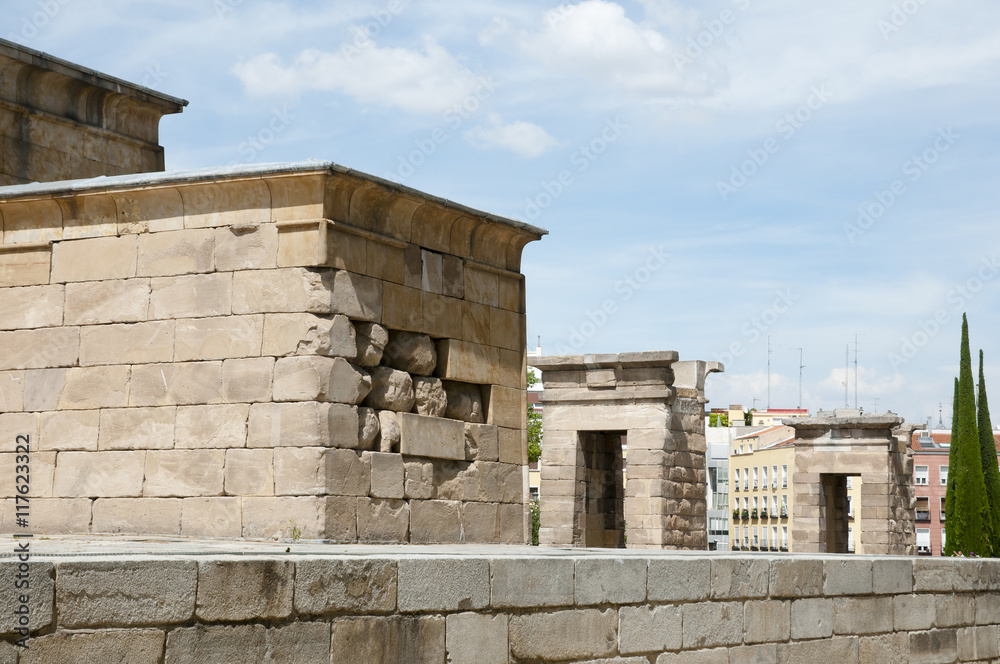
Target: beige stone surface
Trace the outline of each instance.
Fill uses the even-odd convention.
[[[456,501],[430,500],[412,500],[410,504],[410,527],[409,542],[421,544],[446,543],[457,543],[462,541],[462,528],[460,514],[460,503]]]
[[[226,450],[169,450],[147,452],[145,462],[145,481],[143,487],[143,495],[153,497],[185,497],[219,495],[223,493],[224,470],[226,455]]]
[[[325,517],[320,497],[304,496],[293,497],[280,496],[276,497],[243,497],[243,537],[267,539],[292,539],[293,529],[297,528],[304,539],[317,539],[323,537]]]
[[[377,412],[373,408],[362,407],[358,409],[359,420],[358,449],[363,450],[370,450],[374,449],[376,441],[380,435],[380,424]]]
[[[327,448],[313,447],[276,447],[273,451],[274,494],[279,495],[321,495],[327,493],[328,488],[325,456]]]
[[[492,385],[490,391],[490,396],[487,414],[487,423],[508,428],[522,429],[526,428],[526,408],[524,391],[496,385]]]
[[[331,302],[333,295],[333,276],[327,271],[322,272],[301,268],[283,268],[285,269],[240,271],[233,273],[233,314],[260,313],[333,313]]]
[[[181,511],[181,534],[186,537],[229,538],[241,537],[242,531],[242,499],[237,497],[193,497],[183,499]]]
[[[100,450],[139,450],[154,449],[161,450],[174,448],[175,434],[176,408],[172,407],[148,408],[105,409],[100,412],[100,432],[98,442]]]
[[[7,372],[0,372],[0,412],[15,412],[23,410],[24,398],[25,371],[9,371]]]
[[[136,276],[137,253],[137,235],[124,235],[116,237],[105,237],[58,242],[53,246],[52,265],[52,282],[93,281],[130,278]]]
[[[333,542],[341,542],[345,543],[358,541],[357,530],[357,498],[349,496],[326,496],[321,499],[325,518],[324,527],[324,537]]]
[[[359,404],[371,390],[372,382],[368,373],[352,364],[343,358],[331,358],[315,356],[282,357],[275,361],[273,395],[275,401],[319,401],[352,404]]]
[[[422,293],[418,288],[412,288],[388,282],[382,282],[382,324],[389,328],[415,332],[419,332],[423,328]]]
[[[23,456],[15,453],[0,453],[0,498],[12,498],[19,495],[18,486],[29,486],[29,497],[52,497],[53,477],[56,460],[56,452],[39,452],[33,450],[29,456],[29,464],[25,466]],[[16,439],[16,435],[10,438]]]
[[[465,440],[464,423],[453,420],[427,417],[410,413],[401,413],[400,417],[401,433],[400,451],[405,455],[460,460],[465,459]]]
[[[222,381],[223,399],[227,402],[232,403],[249,402],[253,403],[270,401],[272,397],[273,376],[275,360],[269,357],[234,359],[228,359],[224,361],[222,371]]]
[[[289,355],[319,355],[355,359],[358,347],[354,327],[346,316],[336,315],[330,318],[308,313],[301,314],[269,314],[265,316],[261,354],[279,357]]]
[[[226,662],[230,664],[252,664],[265,661],[267,649],[266,642],[266,628],[262,625],[212,625],[206,626],[200,624],[194,627],[175,629],[167,634],[164,664],[180,664],[190,662]]]
[[[479,344],[490,344],[490,307],[465,300],[463,304],[463,322],[461,339]]]
[[[277,267],[278,231],[275,224],[267,224],[235,226],[219,228],[215,231],[215,265],[217,270],[221,272],[256,269],[268,269]]]
[[[225,493],[232,496],[266,496],[275,494],[272,460],[272,451],[268,449],[231,449],[226,452],[225,461]]]
[[[260,356],[264,323],[264,318],[261,314],[251,316],[233,316],[180,320],[176,321],[176,345],[174,357],[175,362],[253,357]]]
[[[399,423],[399,414],[392,411],[384,410],[379,410],[378,415],[380,428],[379,439],[379,451],[384,452],[399,452],[399,448],[401,433]]]
[[[364,402],[366,406],[380,410],[402,412],[408,412],[413,408],[415,397],[412,377],[404,371],[399,370],[384,366],[376,366],[368,370],[371,381],[371,389],[366,396]]]
[[[357,320],[378,323],[382,322],[382,281],[343,270],[337,270],[334,276],[333,298],[331,302],[331,312],[345,315],[353,320]]]
[[[124,451],[122,452],[60,452],[53,482],[53,495],[63,497],[141,497],[144,474],[145,451]]]
[[[136,324],[120,324],[82,327],[80,337],[80,366],[111,364],[135,364],[169,362],[174,359],[174,321],[156,321]]]
[[[423,292],[422,297],[423,330],[435,337],[442,337],[461,338],[463,333],[463,301],[455,298]]]
[[[158,629],[112,629],[95,632],[69,633],[56,633],[31,639],[29,648],[23,651],[20,657],[21,664],[43,664],[58,662],[69,664],[80,662],[128,662],[132,664],[160,664],[165,641],[165,633]],[[7,664],[8,660],[0,660]],[[10,659],[10,664],[16,660]]]
[[[409,499],[429,499],[433,497],[435,492],[434,463],[422,461],[405,461],[404,466],[405,473],[404,486],[404,498]]]
[[[97,451],[98,445],[100,410],[90,411],[57,411],[41,413],[39,417],[39,434],[37,438],[37,450],[42,451]]]
[[[125,407],[129,388],[129,366],[101,366],[95,367],[60,369],[31,370],[25,372],[24,409],[31,411],[56,410],[88,410],[98,408]]]
[[[465,282],[465,298],[470,301],[494,307],[499,306],[499,276],[494,273],[472,268],[467,266],[464,272]]]
[[[304,560],[297,564],[295,578],[295,610],[305,615],[321,615],[350,611],[362,614],[385,614],[396,610],[397,584],[397,565],[395,561],[358,557],[345,558],[339,557]]]
[[[504,385],[511,387],[519,387],[523,379],[520,374],[520,360],[515,367],[503,353],[516,353],[495,347],[467,342],[456,339],[444,339],[437,342],[438,361],[435,376],[443,379],[470,383]]]
[[[155,277],[150,280],[151,288],[149,311],[149,319],[193,318],[230,315],[233,311],[233,276],[228,273],[217,273],[170,277]]]
[[[177,408],[176,418],[175,447],[179,449],[188,448],[198,449],[215,448],[240,448],[246,446],[247,434],[247,424],[250,406],[246,404],[227,404],[225,405],[183,406]]]
[[[352,450],[338,449],[329,449],[324,456],[326,480],[328,492],[333,495],[348,496],[367,496],[370,491],[372,477],[370,459],[367,455],[361,456]]]
[[[410,503],[401,500],[375,499],[360,497],[357,500],[357,517],[358,537],[359,541],[375,543],[396,543],[408,541],[410,510]]]
[[[132,367],[129,398],[129,406],[182,405],[212,404],[222,402],[222,361],[137,365]]]
[[[306,447],[334,447],[355,448],[358,444],[358,408],[345,404],[329,404],[313,402],[276,404],[266,403],[251,405],[248,427],[247,447],[279,447],[283,446]]]
[[[18,436],[24,436],[29,438],[29,442],[34,441],[37,445],[39,428],[39,415],[30,413],[1,413],[0,418],[0,426],[5,431],[13,433],[13,435],[6,435],[0,438],[0,451],[14,453],[15,446],[23,443],[16,440]]]
[[[371,452],[364,452],[363,457],[368,459],[371,470],[370,493],[374,498],[400,499],[404,498],[404,464],[402,455]]]
[[[206,229],[172,231],[159,233],[143,233],[139,235],[137,276],[156,276],[179,275],[212,272],[214,268],[215,236],[214,231]]]
[[[513,657],[531,660],[558,660],[594,658],[613,655],[616,648],[617,610],[582,609],[547,613],[537,613],[511,616],[509,632],[511,653]]]
[[[121,534],[181,535],[181,500],[174,498],[98,498],[93,505],[93,519],[91,531],[95,533]]]
[[[266,183],[258,179],[249,179],[233,182],[221,183],[209,182],[199,183],[179,189],[184,203],[185,219],[185,228],[202,228],[232,225],[236,226],[266,223],[270,216],[270,193]]]
[[[20,288],[0,288],[0,309],[5,313],[0,323],[0,329],[7,330],[56,326],[63,324],[63,306],[66,288],[60,284],[51,286],[31,286]],[[66,324],[72,324],[68,319]]]
[[[292,612],[294,565],[291,561],[230,559],[199,562],[198,568],[198,584],[196,614],[199,619],[209,621],[273,620],[288,617]]]
[[[465,423],[465,432],[466,460],[499,461],[499,432],[498,427],[492,425]]]
[[[50,279],[51,261],[52,252],[50,246],[42,247],[35,245],[30,248],[19,249],[15,246],[3,248],[0,252],[0,288],[48,284]]]
[[[337,619],[333,624],[332,635],[332,662],[350,662],[354,664],[437,664],[445,661],[445,617],[394,616],[390,618]]]
[[[65,324],[81,324],[132,323],[146,320],[150,301],[150,279],[128,279],[82,283],[70,283],[65,286]]]

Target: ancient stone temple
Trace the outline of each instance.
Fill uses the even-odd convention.
[[[704,420],[704,382],[707,374],[723,370],[717,362],[679,362],[676,351],[534,358],[531,365],[542,371],[544,418],[544,437],[541,467],[539,540],[542,544],[602,547],[671,548],[707,549],[707,519]]]
[[[795,552],[847,553],[848,547],[847,477],[856,477],[861,479],[861,505],[853,508],[860,516],[861,541],[866,553],[911,555],[916,553],[912,451],[908,443],[913,426],[904,426],[902,418],[892,414],[862,414],[857,410],[820,411],[815,417],[788,419],[787,424],[795,429],[794,500],[794,527],[791,535]]]

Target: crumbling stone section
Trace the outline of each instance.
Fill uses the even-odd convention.
[[[39,558],[33,563],[30,648],[15,654],[11,604],[0,615],[0,662],[127,662],[134,664],[169,662],[294,662],[298,664],[511,664],[644,664],[769,662],[796,664],[811,662],[994,662],[1000,655],[1000,560],[892,558],[873,556],[744,556],[653,553],[597,556],[566,551],[513,548],[447,553],[390,547],[330,552],[296,545],[293,556],[258,550],[253,556],[160,554],[153,561],[140,556]],[[12,580],[17,562],[0,562],[0,577]]]
[[[158,143],[159,123],[163,115],[181,113],[187,102],[79,66],[0,38],[0,155],[0,185],[46,182],[159,171],[164,170],[164,150]]]
[[[820,411],[815,417],[790,419],[787,423],[795,429],[794,510],[793,546],[796,551],[847,553],[847,500],[846,479],[852,476],[861,478],[861,505],[853,508],[860,517],[861,539],[865,553],[911,555],[916,554],[912,450],[909,445],[913,425],[904,425],[901,417],[889,413],[864,415],[858,411],[838,410],[830,412]]]
[[[524,286],[519,270],[521,249],[545,231],[480,213],[326,163],[290,165],[0,188],[0,435],[10,458],[16,435],[32,439],[32,528],[36,534],[105,533],[261,538],[293,536],[349,542],[524,542],[526,537]],[[3,529],[14,528],[13,478],[1,486]]]
[[[540,496],[540,543],[552,545],[645,548],[707,549],[707,521],[704,419],[704,380],[709,373],[723,370],[719,363],[679,362],[676,351],[534,358],[531,364],[542,371],[543,435]],[[622,475],[623,445],[627,445],[624,485]]]

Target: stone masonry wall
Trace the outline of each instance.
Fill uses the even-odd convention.
[[[646,555],[545,555],[527,550],[465,554],[415,550],[368,549],[316,555],[193,556],[39,559],[32,563],[32,634],[27,651],[11,646],[11,593],[2,594],[0,664],[128,662],[132,664],[215,662],[258,664],[539,664],[552,662],[600,664],[719,664],[835,662],[841,664],[996,662],[1000,654],[1000,561],[877,557]],[[12,589],[16,562],[1,562],[0,577]]]
[[[136,187],[131,179],[94,181],[93,187],[14,189],[0,202],[3,236],[0,257],[0,494],[3,500],[0,532],[12,532],[14,515],[14,436],[31,435],[31,493],[34,533],[112,533],[259,538],[300,536],[348,542],[525,542],[524,292],[519,250],[539,233],[313,163],[305,168],[199,179],[165,174]]]

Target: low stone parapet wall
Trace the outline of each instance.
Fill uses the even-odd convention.
[[[635,551],[610,553],[522,547],[393,547],[213,542],[120,545],[107,543],[81,548],[42,541],[30,563],[30,636],[27,650],[13,646],[18,561],[0,561],[0,606],[5,642],[0,643],[0,663],[99,662],[240,662],[464,664],[563,662],[617,664],[788,662],[856,663],[994,661],[999,657],[1000,561],[848,556],[742,556]]]

